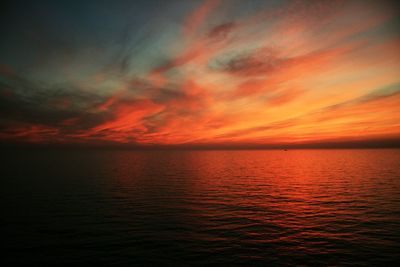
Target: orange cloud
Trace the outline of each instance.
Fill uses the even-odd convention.
[[[249,144],[309,143],[323,141],[363,140],[370,138],[398,138],[400,132],[399,91],[398,87],[400,74],[399,34],[389,24],[395,13],[376,8],[377,4],[342,1],[292,1],[287,4],[238,16],[219,14],[216,9],[229,3],[213,0],[203,2],[194,10],[187,15],[177,29],[168,51],[175,51],[165,55],[168,59],[157,57],[142,74],[132,73],[116,77],[108,75],[78,83],[76,87],[76,96],[58,94],[46,90],[46,86],[40,88],[43,93],[34,95],[28,89],[36,86],[0,67],[0,75],[9,76],[1,85],[1,99],[6,105],[8,114],[16,121],[23,121],[22,117],[29,117],[30,121],[22,126],[10,126],[16,138],[31,140],[97,140],[135,144]],[[11,136],[11,132],[0,136],[5,140]],[[9,95],[7,88],[14,88]],[[37,108],[39,102],[45,108]],[[22,108],[9,108],[14,105]],[[94,82],[90,87],[85,84]],[[163,47],[154,46],[163,51]]]

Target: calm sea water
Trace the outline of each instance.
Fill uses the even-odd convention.
[[[2,217],[3,227],[2,243],[4,255],[2,260],[11,263],[64,263],[111,264],[135,266],[148,265],[160,266],[227,265],[273,265],[340,266],[344,265],[373,266],[380,264],[394,265],[400,254],[400,150],[374,150],[204,151],[103,151],[99,150],[21,151],[3,151],[1,187]]]

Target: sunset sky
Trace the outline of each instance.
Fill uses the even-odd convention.
[[[344,142],[382,142],[400,139],[400,8],[394,1],[317,1],[193,0],[147,1],[11,1],[2,7],[0,13],[0,142],[5,143],[169,145],[269,145]]]

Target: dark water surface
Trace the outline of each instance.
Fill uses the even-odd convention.
[[[3,261],[14,263],[90,263],[128,265],[182,266],[205,265],[312,265],[340,265],[375,266],[379,264],[395,265],[400,252],[400,150],[378,150],[200,151],[112,151],[90,150],[2,151],[1,184]]]

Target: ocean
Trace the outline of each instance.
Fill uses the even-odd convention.
[[[395,265],[400,255],[400,149],[276,150],[229,150],[143,151],[87,149],[2,150],[1,185],[3,262],[10,264],[87,264],[133,266],[344,266],[360,266]]]

